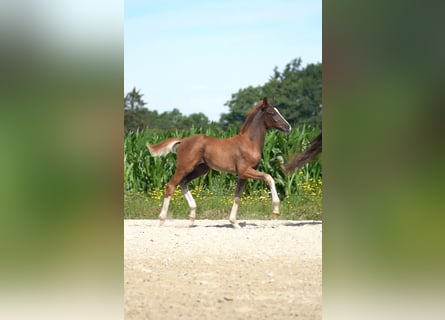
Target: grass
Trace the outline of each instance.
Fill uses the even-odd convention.
[[[298,190],[297,194],[286,196],[281,200],[280,209],[280,219],[287,220],[322,220],[322,209],[321,205],[322,193],[322,179],[309,179],[309,182],[298,185]],[[196,219],[228,219],[233,201],[233,192],[217,193],[207,190],[200,186],[197,186],[190,190],[195,199],[197,204],[197,208]],[[142,192],[134,193],[127,192],[124,196],[124,217],[127,219],[157,219],[160,212],[163,200],[163,189],[146,193]],[[257,220],[270,219],[272,211],[272,204],[268,189],[256,189],[249,194],[242,197],[237,216],[238,220]],[[179,219],[188,219],[189,209],[186,201],[179,188],[177,188],[170,203],[168,218]]]

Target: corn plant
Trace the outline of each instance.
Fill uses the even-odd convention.
[[[170,137],[184,137],[199,133],[222,138],[226,138],[237,134],[238,129],[234,128],[224,131],[218,128],[211,127],[206,129],[192,128],[185,130],[171,130],[167,131],[157,130],[150,130],[131,132],[127,133],[124,140],[124,190],[128,193],[146,192],[146,193],[163,189],[165,185],[174,174],[176,157],[173,153],[162,157],[152,157],[145,146],[147,142],[154,144]],[[301,193],[300,186],[309,184],[315,181],[322,181],[321,159],[317,159],[307,164],[297,172],[287,176],[281,171],[281,165],[295,153],[303,151],[309,145],[311,140],[319,133],[320,129],[308,126],[296,127],[287,135],[277,131],[268,132],[263,150],[262,158],[258,170],[268,173],[274,178],[277,188],[282,197]],[[191,182],[191,188],[202,188],[215,194],[233,194],[237,175],[226,173],[211,171],[207,174]],[[264,189],[265,182],[249,180],[245,191],[247,195],[254,194],[255,190]]]

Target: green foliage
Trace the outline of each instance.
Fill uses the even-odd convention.
[[[231,100],[224,104],[230,108],[229,113],[221,115],[220,123],[224,128],[231,124],[237,127],[243,123],[245,116],[245,112],[253,106],[261,97],[265,96],[270,98],[275,97],[275,105],[292,126],[304,124],[321,127],[322,84],[322,67],[321,63],[308,65],[304,68],[301,67],[301,59],[294,59],[285,66],[284,70],[280,73],[277,67],[274,70],[274,74],[267,83],[262,86],[254,87],[250,86],[244,89],[240,89],[236,94],[232,94]]]
[[[172,129],[170,128],[185,129],[195,127],[206,128],[212,125],[211,123],[206,115],[202,113],[194,113],[188,116],[182,114],[179,109],[175,108],[171,111],[167,111],[160,114],[155,110],[150,110],[144,107],[146,104],[142,99],[142,95],[134,88],[131,92],[127,94],[124,100],[124,129],[125,133],[141,131],[148,129]]]
[[[124,132],[132,131],[141,130],[149,127],[149,121],[151,112],[145,108],[146,102],[142,99],[143,95],[134,87],[132,91],[128,93],[124,98]]]
[[[140,90],[136,90],[135,86],[131,92],[127,93],[127,94],[124,99],[124,109],[129,110],[137,110],[143,108],[146,103],[142,98],[143,94],[140,93]]]
[[[155,110],[150,110],[145,107],[147,103],[142,99],[143,95],[135,88],[124,97],[124,122],[125,132],[149,129],[162,129],[169,130],[173,128],[181,129],[214,127],[216,125],[226,130],[230,127],[239,128],[244,121],[247,111],[264,96],[275,100],[275,105],[293,127],[304,124],[316,127],[321,127],[322,67],[321,63],[315,64],[310,64],[302,68],[300,58],[293,60],[285,66],[281,73],[276,66],[268,82],[261,86],[239,89],[237,93],[232,94],[231,99],[224,104],[229,107],[229,112],[221,115],[219,123],[212,123],[204,113],[195,113],[184,116],[178,108],[161,113]]]
[[[163,157],[154,157],[150,155],[146,147],[147,142],[153,144],[170,137],[183,137],[200,133],[217,137],[226,138],[237,134],[238,129],[223,130],[216,127],[203,128],[193,128],[186,130],[167,131],[163,130],[146,130],[126,133],[124,141],[124,191],[133,193],[142,192],[147,193],[162,190],[173,175],[176,167],[176,154],[169,154]],[[277,189],[282,198],[295,194],[301,194],[301,184],[308,184],[311,180],[318,181],[322,178],[321,162],[319,158],[307,164],[297,172],[287,177],[281,170],[281,165],[292,155],[305,149],[313,138],[320,132],[319,128],[305,125],[295,128],[287,135],[277,131],[272,131],[267,134],[261,162],[258,170],[268,173],[274,178]],[[191,188],[199,187],[216,194],[234,194],[236,175],[211,170],[208,174],[191,182]],[[248,195],[267,186],[263,181],[249,179],[244,193]]]
[[[281,76],[274,79],[276,84],[274,90],[276,93],[276,104],[280,109],[281,112],[291,124],[295,125],[304,123],[316,126],[321,126],[322,85],[322,68],[321,64],[311,64],[300,70],[299,64],[295,60],[287,65]]]
[[[208,118],[205,114],[201,113],[194,113],[188,116],[182,114],[179,109],[175,108],[171,111],[167,111],[160,114],[153,114],[151,118],[152,126],[151,124],[150,128],[163,129],[168,130],[174,128],[181,129],[188,129],[193,127],[206,128],[210,126],[210,122]]]
[[[240,89],[237,93],[233,94],[231,100],[224,104],[229,107],[230,113],[222,114],[220,118],[220,125],[225,128],[231,125],[232,126],[237,127],[241,126],[245,119],[247,111],[254,105],[262,98],[262,92],[260,87],[249,87],[245,89]]]
[[[176,166],[176,155],[170,154],[163,157],[152,157],[146,147],[146,142],[154,144],[171,137],[185,137],[195,134],[202,134],[223,138],[228,138],[238,133],[239,128],[244,121],[248,110],[263,97],[274,98],[276,106],[293,127],[292,131],[287,135],[277,131],[272,131],[267,134],[260,164],[258,170],[270,174],[274,179],[281,200],[282,218],[289,219],[321,219],[321,198],[322,170],[320,156],[287,177],[280,168],[293,154],[305,150],[321,130],[322,64],[311,64],[302,69],[300,59],[294,59],[280,72],[277,67],[268,82],[262,86],[252,87],[238,90],[225,105],[229,107],[229,112],[221,115],[219,123],[212,122],[202,113],[192,114],[185,117],[178,108],[162,113],[147,109],[140,93],[136,88],[126,95],[124,102],[124,123],[125,127],[124,150],[124,162],[125,218],[156,218],[159,212],[164,189],[166,184],[174,174]],[[237,175],[210,170],[205,176],[193,180],[190,184],[190,189],[200,207],[199,218],[227,218],[227,210],[232,204]],[[239,213],[240,218],[262,219],[270,217],[270,205],[271,201],[268,187],[263,181],[248,180]],[[173,196],[169,211],[177,218],[187,218],[188,212],[187,205],[178,189]]]

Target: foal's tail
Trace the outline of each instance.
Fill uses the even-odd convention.
[[[180,143],[181,143],[182,139],[178,138],[169,138],[157,144],[153,145],[147,143],[146,145],[148,149],[152,156],[162,156],[167,154],[171,152],[176,153],[177,148]]]
[[[315,158],[316,155],[322,152],[322,133],[321,133],[312,141],[310,146],[305,152],[294,155],[292,159],[289,160],[286,164],[282,166],[283,171],[287,174],[294,172],[294,171],[310,161]]]

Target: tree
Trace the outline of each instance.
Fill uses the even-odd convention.
[[[322,63],[310,64],[303,68],[301,58],[296,58],[289,62],[281,72],[277,66],[273,70],[272,75],[264,85],[239,89],[237,93],[232,94],[231,99],[224,104],[229,108],[229,112],[221,114],[218,125],[224,128],[231,126],[240,127],[245,120],[246,114],[259,100],[266,96],[270,99],[274,98],[276,106],[292,126],[297,126],[303,124],[309,124],[321,128],[322,82]],[[134,87],[124,98],[124,120],[125,132],[149,128],[168,129],[181,129],[193,127],[198,128],[206,128],[211,125],[210,120],[202,113],[192,114],[184,116],[178,108],[161,113],[149,110],[145,107],[146,103],[143,99],[143,94]]]
[[[273,89],[276,93],[276,104],[280,109],[281,113],[286,117],[291,124],[296,125],[305,123],[317,126],[321,126],[322,81],[322,64],[309,64],[303,70],[301,67],[301,61],[297,59],[287,65],[282,73],[277,80]],[[264,86],[269,86],[269,83]]]
[[[193,128],[191,127],[198,128],[208,128],[210,123],[210,122],[207,116],[203,113],[193,113],[188,116],[184,116],[178,121],[177,126],[178,128],[182,129]]]
[[[124,132],[142,130],[148,127],[149,119],[149,111],[146,109],[132,109],[128,110],[124,110]]]
[[[236,94],[232,94],[232,99],[224,104],[229,107],[230,111],[229,113],[221,114],[220,120],[220,124],[224,127],[233,126],[240,127],[244,121],[246,116],[247,111],[256,103],[257,103],[262,93],[261,87],[254,87],[250,86],[244,89],[240,89]]]
[[[160,114],[155,110],[150,110],[145,107],[146,103],[142,98],[144,96],[134,87],[131,92],[127,93],[124,98],[124,130],[126,134],[128,131],[144,130],[148,128],[165,129],[181,129],[194,127],[197,128],[206,128],[210,126],[210,122],[206,115],[202,113],[195,113],[188,116],[184,116],[179,109],[175,108],[170,111],[166,111]]]
[[[147,103],[142,99],[143,95],[134,87],[132,91],[128,93],[124,98],[124,132],[142,130],[148,126],[149,122],[150,111],[144,107]]]
[[[171,111],[166,111],[160,114],[158,118],[155,123],[156,128],[164,129],[168,129],[177,128],[177,125],[183,117],[182,113],[176,108],[175,108]]]
[[[143,94],[140,93],[140,90],[136,90],[135,86],[132,91],[128,93],[127,94],[124,99],[124,109],[129,110],[137,110],[143,108],[146,104],[146,103],[142,98]]]
[[[244,120],[246,112],[257,102],[264,96],[275,99],[275,105],[291,125],[308,124],[321,127],[322,81],[322,67],[321,63],[315,64],[309,64],[303,69],[301,65],[301,58],[293,60],[287,64],[282,72],[279,71],[278,67],[274,67],[273,74],[267,83],[262,86],[240,89],[236,94],[232,94],[232,99],[224,104],[229,107],[229,113],[222,114],[220,118],[220,124],[224,126],[233,125],[240,126]]]

